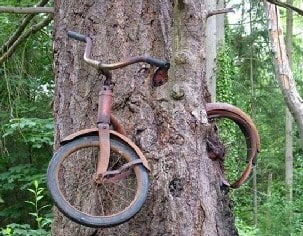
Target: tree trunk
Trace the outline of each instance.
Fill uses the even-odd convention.
[[[270,33],[270,37],[272,44],[272,50],[274,54],[274,61],[278,82],[286,103],[290,112],[291,112],[298,127],[301,139],[303,140],[303,101],[301,97],[296,88],[296,84],[288,60],[285,42],[283,37],[283,33],[278,7],[272,4],[270,4],[265,1],[264,2],[267,9],[269,27]]]
[[[288,188],[288,198],[291,202],[293,198],[293,138],[292,134],[293,128],[293,119],[291,113],[290,113],[288,108],[286,106],[285,113],[286,111],[285,120],[285,135],[286,133],[285,140],[286,138],[285,147],[285,179],[286,185]],[[292,57],[293,29],[293,15],[292,10],[287,10],[286,29],[286,46],[290,67],[292,70]],[[287,3],[291,5],[293,5],[293,0],[288,0]]]
[[[220,14],[216,16],[216,28],[217,34],[216,32],[217,37],[216,42],[217,40],[217,50],[222,46],[224,45],[225,39],[225,14]],[[222,9],[225,8],[225,0],[217,0],[217,7],[218,9]]]
[[[207,58],[206,56],[206,78],[208,86],[209,91],[211,96],[211,101],[214,102],[216,101],[216,75],[215,70],[216,66],[217,46],[217,34],[216,36],[217,30],[217,15],[210,17],[207,19],[206,26],[206,34],[205,32],[206,37],[205,44]],[[217,6],[216,1],[210,0],[205,0],[207,10],[213,10],[217,8]]]
[[[115,62],[130,56],[146,54],[170,60],[171,66],[168,84],[153,89],[149,80],[155,68],[139,64],[133,65],[121,71],[114,71],[115,88],[114,113],[124,125],[128,135],[143,151],[151,166],[150,179],[150,189],[148,199],[140,213],[128,222],[110,229],[92,229],[73,223],[56,211],[52,231],[55,236],[78,235],[192,235],[237,235],[228,197],[220,188],[219,176],[215,171],[215,163],[208,158],[206,150],[206,141],[209,129],[205,110],[203,105],[206,92],[205,65],[205,29],[207,12],[203,1],[145,1],[141,0],[131,1],[120,0],[106,1],[84,0],[78,1],[69,1],[55,0],[55,41],[54,45],[55,55],[56,92],[55,107],[56,131],[56,143],[67,135],[84,128],[95,127],[97,106],[97,96],[102,80],[95,78],[96,71],[85,65],[82,59],[84,44],[68,39],[66,31],[71,30],[90,35],[93,39],[93,57],[104,62]],[[75,186],[69,186],[73,192]]]
[[[254,55],[253,46],[254,42],[252,38],[252,40],[250,43],[250,49],[251,47],[250,54],[250,72],[251,92],[251,117],[254,118],[256,117],[256,96],[254,76],[254,65],[253,61]],[[253,169],[253,204],[254,220],[254,224],[256,228],[258,225],[258,195],[257,168],[257,164]],[[252,22],[253,22],[252,17],[252,11],[249,11],[250,29],[250,34],[253,35],[253,31]],[[253,4],[254,3],[250,2],[250,9],[253,9]]]

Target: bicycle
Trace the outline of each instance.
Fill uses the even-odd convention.
[[[113,85],[111,70],[119,69],[135,63],[143,62],[158,67],[152,79],[154,86],[159,86],[166,82],[167,72],[170,66],[168,62],[148,56],[136,56],[120,62],[111,64],[104,64],[99,61],[90,58],[92,46],[92,39],[85,35],[80,34],[76,32],[69,31],[68,36],[79,41],[86,43],[84,55],[84,61],[98,70],[100,75],[105,77],[102,88],[99,94],[99,102],[97,120],[97,128],[84,129],[66,137],[61,141],[61,146],[54,155],[49,164],[47,175],[48,188],[56,206],[63,214],[72,220],[80,224],[91,227],[109,227],[121,224],[127,221],[140,211],[147,197],[149,181],[148,176],[149,167],[147,161],[142,152],[126,135],[125,130],[116,117],[111,113],[113,100]],[[73,191],[66,191],[65,185],[74,186],[77,192]],[[79,162],[85,163],[81,168],[76,164]]]
[[[116,117],[111,114],[113,98],[113,87],[111,70],[119,69],[135,63],[144,62],[158,67],[152,79],[153,86],[160,86],[167,81],[167,72],[170,66],[169,62],[146,56],[133,57],[121,62],[110,64],[104,64],[99,61],[90,58],[92,43],[92,38],[75,32],[68,31],[68,36],[79,41],[86,43],[84,55],[84,61],[98,70],[101,75],[106,76],[99,94],[99,103],[97,119],[97,128],[84,129],[66,137],[60,142],[61,146],[50,161],[47,176],[48,188],[56,206],[65,216],[78,223],[90,227],[110,227],[121,224],[129,220],[140,211],[147,197],[149,180],[148,175],[149,168],[148,163],[142,152],[126,135],[125,130]],[[229,186],[237,188],[246,181],[255,162],[260,149],[260,139],[256,128],[250,117],[238,108],[229,104],[221,103],[208,103],[205,108],[210,122],[217,118],[229,118],[239,126],[246,139],[248,165],[239,179]],[[95,195],[90,198],[85,199],[76,192],[66,192],[66,185],[77,185],[77,191],[87,192]],[[79,169],[76,162],[87,163]],[[75,159],[69,163],[68,159]],[[83,180],[82,186],[78,183]],[[88,201],[83,203],[83,199]],[[91,159],[90,163],[87,159]]]

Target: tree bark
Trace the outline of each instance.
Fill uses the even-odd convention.
[[[217,43],[217,49],[218,49],[224,45],[225,39],[225,14],[220,14],[216,16],[216,23],[217,37],[216,39]],[[218,9],[222,9],[225,8],[225,1],[223,0],[218,0],[217,3],[217,7]]]
[[[303,101],[301,97],[296,88],[296,83],[293,76],[289,63],[285,42],[283,37],[283,33],[282,26],[280,20],[280,15],[277,6],[270,4],[265,1],[268,16],[268,20],[270,33],[270,37],[272,45],[272,50],[274,54],[274,62],[276,71],[277,79],[285,101],[289,110],[292,114],[296,123],[297,124],[301,139],[303,140]]]
[[[130,56],[146,54],[170,60],[171,66],[168,84],[154,89],[149,81],[155,68],[139,64],[114,72],[115,92],[114,112],[124,125],[128,135],[141,148],[151,165],[149,197],[140,213],[127,223],[110,229],[90,229],[71,222],[56,210],[52,231],[53,235],[172,235],[238,235],[234,223],[234,218],[230,208],[230,202],[226,193],[221,191],[219,177],[214,168],[215,163],[208,158],[206,150],[206,141],[209,130],[204,104],[204,96],[207,92],[205,74],[205,29],[207,12],[203,1],[146,1],[142,0],[130,1],[121,0],[107,1],[88,0],[84,1],[69,1],[55,0],[55,40],[54,44],[55,58],[56,92],[55,106],[56,134],[55,138],[57,146],[59,140],[69,134],[84,128],[95,127],[98,89],[101,85],[101,81],[95,77],[96,72],[85,65],[82,59],[84,45],[67,38],[66,30],[71,30],[90,35],[94,40],[93,57],[104,62],[115,62]]]
[[[206,79],[208,84],[208,88],[211,95],[211,101],[214,102],[216,101],[216,74],[215,70],[216,66],[217,46],[216,41],[217,43],[217,16],[212,16],[214,17],[210,17],[207,19],[206,30],[206,38],[205,43],[206,47]],[[210,0],[205,0],[206,4],[206,8],[211,11],[212,11],[217,8],[217,6],[216,1]]]
[[[286,185],[288,188],[288,198],[291,202],[292,201],[293,197],[293,134],[292,136],[293,128],[293,119],[291,113],[290,113],[288,108],[286,106],[285,113],[286,111],[285,120],[285,140],[286,138],[285,145],[285,179]],[[292,10],[287,10],[286,27],[286,46],[290,67],[292,70],[292,51],[293,45],[292,47],[293,41],[293,15]],[[293,4],[293,0],[288,0],[287,3],[291,5]]]

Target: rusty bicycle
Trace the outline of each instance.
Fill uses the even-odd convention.
[[[158,67],[152,78],[153,86],[159,86],[166,82],[167,72],[170,66],[168,62],[147,56],[132,57],[124,61],[111,64],[105,64],[91,58],[92,39],[85,35],[69,31],[68,36],[79,41],[86,43],[84,55],[84,61],[98,70],[100,76],[105,77],[99,95],[98,104],[97,127],[82,130],[65,137],[60,143],[60,147],[56,152],[50,162],[47,175],[48,188],[56,206],[67,217],[80,224],[91,227],[109,227],[121,224],[127,221],[140,211],[147,197],[149,181],[148,177],[149,165],[140,148],[126,136],[125,130],[118,120],[112,113],[113,93],[112,70],[120,69],[135,63],[143,62]],[[226,118],[237,124],[245,138],[247,153],[247,165],[244,171],[237,180],[230,184],[227,180],[223,180],[225,184],[233,188],[238,188],[247,180],[256,161],[257,156],[260,151],[260,138],[255,125],[249,116],[238,108],[232,105],[224,103],[208,103],[205,108],[210,122]],[[213,151],[214,155],[210,157],[214,160],[223,159],[225,154]],[[212,149],[211,143],[208,143],[208,149]]]
[[[83,35],[76,32],[68,31],[68,37],[87,43],[83,58],[86,63],[96,68],[101,76],[105,78],[99,94],[98,104],[97,127],[79,131],[64,138],[61,142],[61,146],[54,155],[49,164],[47,175],[48,188],[56,206],[67,217],[80,224],[91,227],[109,227],[124,223],[133,217],[142,207],[147,197],[149,181],[148,176],[149,167],[147,161],[142,152],[126,135],[125,130],[118,120],[112,113],[113,93],[112,70],[120,69],[135,63],[143,62],[158,67],[152,78],[153,86],[160,86],[165,81],[170,64],[165,61],[148,56],[137,56],[118,63],[106,64],[91,58],[92,40],[89,36]],[[85,164],[80,166],[80,162]]]

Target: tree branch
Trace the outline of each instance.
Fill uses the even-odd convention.
[[[303,17],[303,10],[299,8],[293,6],[289,4],[282,2],[281,2],[278,0],[265,0],[268,2],[284,8],[289,9],[294,11],[300,15],[302,15]]]
[[[30,14],[47,13],[54,13],[54,8],[52,7],[0,7],[0,13],[13,13],[26,14]]]
[[[18,28],[9,38],[3,45],[0,49],[0,55],[1,55],[7,51],[10,46],[14,43],[24,30],[31,20],[37,14],[30,14],[26,16],[25,16],[22,21]],[[42,0],[36,5],[39,7],[41,7],[48,3],[49,0]]]
[[[23,33],[21,35],[8,50],[6,53],[4,53],[0,59],[0,67],[3,63],[3,62],[13,54],[18,46],[26,39],[32,34],[36,33],[51,22],[53,18],[52,14],[49,14],[44,20],[37,24],[30,27],[30,29]]]
[[[228,13],[232,12],[233,14],[234,12],[233,8],[223,8],[221,9],[217,9],[208,11],[206,18],[208,18],[215,15]]]

